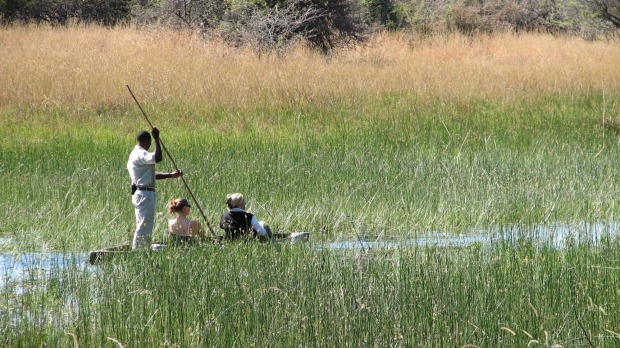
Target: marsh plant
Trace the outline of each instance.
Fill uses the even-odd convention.
[[[144,346],[235,346],[239,345],[300,346],[528,346],[584,346],[591,342],[598,346],[614,346],[618,340],[618,290],[618,241],[607,240],[599,245],[572,245],[564,249],[548,248],[530,241],[463,248],[407,248],[336,251],[300,245],[287,246],[247,243],[179,250],[170,249],[152,253],[133,253],[96,267],[85,267],[77,256],[74,261],[55,266],[37,277],[18,280],[2,288],[0,304],[0,326],[4,333],[0,341],[5,346],[75,345]]]
[[[320,246],[333,240],[356,240],[369,235],[409,238],[428,233],[454,234],[512,226],[613,224],[618,221],[620,81],[619,48],[616,42],[593,42],[545,35],[435,36],[418,41],[401,34],[374,36],[366,47],[338,51],[328,58],[299,46],[280,56],[260,56],[254,52],[170,31],[88,27],[55,28],[15,26],[1,29],[0,84],[12,87],[0,90],[0,201],[0,253],[16,256],[26,252],[67,254],[65,261],[41,266],[27,265],[24,278],[3,267],[0,294],[0,345],[7,346],[427,346],[614,346],[619,338],[617,240],[613,236],[599,244],[574,244],[559,250],[529,241],[451,248],[411,248],[335,251]],[[227,192],[242,192],[248,199],[248,208],[279,232],[310,231],[312,243],[306,245],[236,244],[133,254],[96,267],[85,265],[85,251],[129,241],[135,223],[125,163],[139,130],[148,128],[125,86],[129,84],[143,104],[212,223],[218,222]],[[179,181],[158,182],[155,239],[164,238],[167,200],[189,195]],[[162,171],[173,170],[169,158],[157,166]]]
[[[218,221],[227,192],[242,192],[250,197],[249,208],[282,232],[311,231],[318,240],[369,234],[409,235],[431,231],[456,232],[493,225],[616,221],[618,176],[617,119],[620,112],[618,45],[539,35],[480,37],[436,37],[412,48],[401,35],[379,35],[369,47],[339,52],[329,60],[303,48],[282,57],[264,58],[214,42],[208,45],[174,32],[144,32],[133,29],[85,27],[62,29],[12,27],[2,29],[5,44],[12,48],[0,57],[7,73],[0,76],[2,82],[13,87],[0,91],[1,168],[4,180],[0,196],[7,206],[2,217],[2,235],[14,239],[20,248],[85,250],[130,239],[133,220],[125,162],[139,130],[149,128],[124,86],[130,84],[163,137],[212,223]],[[159,238],[164,234],[165,201],[189,194],[178,180],[159,184]],[[157,168],[172,171],[172,164],[168,158]]]

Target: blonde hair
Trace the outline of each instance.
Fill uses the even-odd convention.
[[[177,198],[169,201],[168,206],[168,212],[171,214],[180,212],[183,208],[185,206],[191,206],[186,198]]]
[[[244,203],[244,198],[242,194],[240,193],[231,193],[233,194],[228,194],[226,197],[226,203],[229,209],[237,208],[240,204]]]

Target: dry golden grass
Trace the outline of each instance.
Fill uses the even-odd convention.
[[[237,109],[253,108],[257,105],[282,106],[307,103],[327,104],[334,100],[349,103],[390,93],[408,93],[417,95],[421,101],[444,97],[465,100],[472,98],[510,99],[528,97],[552,92],[575,93],[596,90],[614,94],[620,93],[620,45],[616,42],[587,42],[577,38],[559,38],[546,35],[504,35],[471,39],[458,36],[433,38],[420,42],[404,35],[376,35],[366,47],[337,52],[329,59],[300,47],[280,57],[273,55],[260,57],[251,51],[231,48],[217,42],[206,42],[198,36],[182,32],[162,31],[142,31],[130,28],[75,27],[64,29],[31,26],[0,28],[0,84],[4,87],[0,92],[0,110],[25,106],[40,107],[59,105],[68,108],[84,108],[132,103],[124,85],[129,84],[141,100],[151,103],[183,102]]]

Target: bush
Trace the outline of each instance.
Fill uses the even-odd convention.
[[[131,0],[81,0],[78,10],[78,18],[83,22],[101,24],[107,26],[113,26],[129,20],[131,12]]]
[[[279,3],[271,3],[272,6],[267,6],[252,4],[241,6],[232,11],[226,22],[219,28],[223,30],[224,37],[238,45],[250,45],[261,51],[282,50],[287,48],[290,44],[299,40],[304,41],[312,48],[319,50],[326,54],[334,48],[362,42],[366,39],[367,27],[365,23],[358,3],[353,0],[292,0]]]
[[[130,19],[131,0],[84,0],[80,1],[70,0],[4,0],[0,5],[0,18],[4,24],[10,23],[16,21],[24,23],[34,22],[37,23],[48,23],[52,25],[66,25],[73,19],[79,22],[88,23],[95,23],[109,26],[113,26]]]
[[[615,28],[620,29],[620,0],[584,0],[586,5],[594,13],[596,17],[605,21],[612,24]]]

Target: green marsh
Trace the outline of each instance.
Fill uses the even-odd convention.
[[[247,112],[185,105],[149,105],[147,110],[211,222],[216,226],[227,192],[243,191],[253,212],[280,232],[311,231],[312,244],[288,246],[241,244],[134,254],[97,267],[85,266],[85,251],[129,241],[134,226],[125,162],[138,130],[147,128],[137,108],[130,104],[103,110],[48,108],[4,112],[0,129],[2,187],[0,195],[6,207],[0,219],[1,252],[66,252],[69,262],[27,270],[27,277],[6,276],[0,294],[1,346],[99,346],[120,347],[253,346],[391,346],[565,346],[615,346],[619,339],[618,242],[613,236],[598,245],[571,245],[561,250],[524,242],[449,248],[412,248],[333,251],[316,247],[325,241],[354,240],[361,235],[387,235],[408,238],[427,232],[457,233],[494,226],[618,221],[618,138],[614,128],[601,126],[601,118],[619,109],[620,97],[594,92],[582,95],[549,95],[509,102],[480,100],[419,102],[411,94],[389,95],[365,103],[283,109],[266,107]],[[157,217],[156,240],[164,237],[165,204],[171,197],[188,196],[180,182],[169,180],[158,183],[158,206],[163,215]],[[170,172],[173,166],[167,159],[157,168]]]
[[[242,192],[248,197],[250,210],[282,232],[311,231],[315,240],[346,238],[362,233],[410,236],[418,232],[433,231],[456,232],[493,225],[615,221],[618,210],[618,141],[616,129],[602,126],[601,119],[619,109],[620,98],[594,92],[580,96],[552,95],[509,103],[469,100],[463,103],[440,100],[425,104],[408,95],[387,95],[374,102],[338,105],[328,108],[270,109],[242,112],[185,106],[151,105],[146,111],[161,130],[163,139],[211,222],[216,225],[223,210],[225,193]],[[135,132],[148,128],[137,108],[130,104],[121,108],[79,112],[59,109],[6,112],[2,118],[0,159],[3,182],[0,198],[8,204],[1,217],[0,236],[14,239],[22,250],[85,250],[129,240],[133,229],[133,211],[130,200],[126,158],[134,143]],[[162,213],[156,233],[163,237],[167,200],[188,194],[180,181],[169,180],[158,183],[158,206]],[[173,171],[173,164],[167,158],[157,168],[161,171]]]

